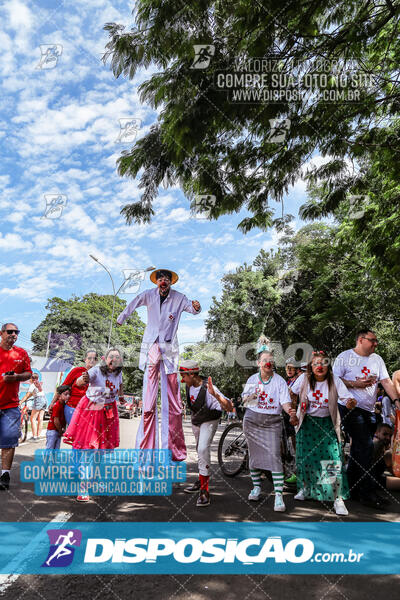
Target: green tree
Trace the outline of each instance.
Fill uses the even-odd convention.
[[[189,358],[196,358],[224,393],[234,397],[241,393],[243,384],[256,367],[248,362],[253,358],[257,340],[262,333],[270,338],[279,358],[279,373],[283,374],[284,359],[295,354],[296,346],[307,344],[306,348],[323,349],[333,358],[342,351],[355,345],[355,335],[358,328],[373,327],[380,341],[379,351],[391,371],[398,368],[400,318],[398,314],[398,290],[385,286],[387,278],[384,272],[373,277],[367,268],[371,260],[364,247],[355,245],[352,239],[345,241],[338,236],[339,225],[320,224],[308,225],[282,239],[281,246],[277,251],[266,252],[262,250],[252,265],[246,265],[223,277],[221,299],[213,299],[206,325],[206,341],[187,348]],[[303,360],[302,352],[299,347],[295,358]]]
[[[336,199],[346,197],[350,162],[359,163],[369,159],[372,148],[393,168],[387,170],[388,189],[399,185],[398,155],[399,147],[398,125],[391,123],[398,113],[400,102],[398,67],[400,60],[400,40],[398,34],[400,1],[384,0],[380,3],[363,0],[329,0],[318,2],[262,0],[264,2],[204,0],[194,3],[178,3],[174,0],[137,0],[134,26],[129,31],[122,25],[110,23],[105,26],[110,38],[104,59],[109,59],[114,75],[134,78],[139,69],[152,67],[148,78],[140,86],[141,99],[160,111],[157,124],[117,161],[120,175],[135,177],[141,172],[142,197],[139,202],[125,206],[122,211],[128,221],[149,222],[154,212],[152,204],[161,183],[178,183],[193,203],[198,195],[213,195],[216,202],[208,204],[209,218],[214,218],[246,208],[250,214],[238,226],[245,232],[254,227],[265,228],[282,224],[282,220],[273,221],[273,212],[268,200],[281,201],[290,186],[301,176],[315,179],[335,189]],[[252,71],[249,60],[272,57],[273,65],[263,69],[267,80],[264,89],[271,90],[273,72],[282,79],[281,89],[300,93],[271,101],[236,102],[217,85],[219,74]],[[209,66],[196,69],[194,45],[209,45]],[[322,154],[328,161],[304,174],[304,166],[315,152]],[[272,135],[275,120],[286,123],[283,135]],[[349,99],[354,89],[359,93],[355,102]],[[252,92],[261,91],[253,85]]]
[[[392,141],[393,148],[380,148],[372,143],[369,155],[361,160],[358,171],[348,172],[347,176],[336,180],[320,181],[317,174],[310,179],[310,193],[308,201],[300,208],[300,215],[305,219],[313,220],[332,216],[341,224],[337,232],[338,240],[345,246],[353,245],[361,246],[369,257],[368,271],[378,277],[385,273],[387,280],[384,287],[389,288],[396,286],[400,272],[400,231],[398,225],[400,221],[400,187],[398,162],[400,133],[400,122],[397,121],[379,133]]]
[[[106,353],[112,309],[113,296],[90,293],[81,297],[73,296],[67,300],[56,297],[49,299],[45,309],[49,312],[32,334],[33,354],[45,354],[47,346],[49,333],[51,330],[50,347],[51,355],[71,360],[76,364],[82,363],[87,350],[92,348],[97,350],[100,356]],[[135,312],[123,326],[117,328],[114,323],[110,346],[119,348],[124,357],[124,368],[123,372],[125,389],[130,392],[140,392],[142,376],[141,372],[138,368],[138,358],[141,341],[144,330],[144,324]],[[127,302],[117,297],[115,303],[115,316],[123,311]]]

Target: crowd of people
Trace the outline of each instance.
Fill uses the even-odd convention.
[[[345,502],[350,498],[376,509],[382,509],[388,501],[380,492],[386,488],[394,489],[397,483],[383,474],[392,468],[390,448],[396,411],[400,409],[400,371],[396,371],[392,382],[381,357],[375,352],[378,342],[373,329],[363,329],[357,332],[354,348],[343,351],[332,361],[324,350],[315,350],[301,369],[293,358],[286,361],[286,380],[277,373],[272,349],[268,338],[260,339],[257,351],[257,370],[244,385],[241,404],[245,409],[243,429],[248,445],[250,474],[252,485],[248,498],[250,502],[258,502],[262,495],[262,481],[265,470],[271,473],[274,492],[274,511],[286,511],[283,495],[285,477],[281,452],[283,430],[295,449],[296,467],[290,482],[297,482],[296,501],[316,500],[325,503],[331,502],[337,515],[348,515]],[[171,270],[159,269],[152,273],[151,280],[157,287],[140,293],[116,319],[120,326],[138,306],[147,306],[148,321],[143,340],[140,365],[144,371],[143,388],[143,410],[135,447],[145,449],[169,448],[174,461],[186,460],[186,447],[182,423],[182,405],[178,373],[186,387],[185,407],[190,413],[198,460],[198,479],[184,490],[188,493],[198,493],[197,507],[210,505],[209,485],[212,442],[223,412],[234,414],[234,405],[216,386],[210,377],[200,376],[201,366],[193,360],[179,361],[177,330],[182,311],[199,314],[201,304],[170,288],[178,279],[178,275]],[[48,409],[51,416],[46,435],[46,448],[59,449],[62,440],[76,449],[113,449],[119,447],[119,423],[117,401],[124,403],[122,378],[123,358],[119,349],[110,347],[100,362],[96,351],[89,349],[85,357],[85,365],[73,368],[58,388]],[[1,329],[0,358],[0,443],[2,462],[0,490],[9,489],[11,467],[19,436],[20,418],[19,405],[32,399],[31,421],[32,441],[39,440],[46,400],[38,376],[32,371],[26,351],[16,346],[19,330],[14,323],[5,323]],[[161,433],[159,437],[157,402],[159,381],[161,384]],[[19,400],[19,384],[31,380],[27,394]],[[346,439],[350,446],[350,456],[346,463],[343,450]],[[90,497],[83,492],[77,499],[86,503]]]

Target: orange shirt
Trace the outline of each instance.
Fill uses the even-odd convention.
[[[4,350],[0,345],[0,409],[2,409],[19,406],[19,387],[21,382],[5,382],[3,376],[5,372],[14,371],[17,375],[26,372],[32,373],[28,354],[24,349],[14,346],[9,350]]]

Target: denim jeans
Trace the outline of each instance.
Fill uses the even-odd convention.
[[[376,419],[375,414],[363,409],[357,407],[349,411],[345,406],[339,404],[339,410],[344,430],[351,438],[351,442],[350,457],[347,470],[348,481],[351,495],[363,498],[368,497],[376,487],[376,484],[369,473],[372,465],[373,447],[373,438],[376,428]]]
[[[65,404],[64,407],[64,414],[67,426],[68,425],[69,425],[71,421],[75,408],[68,406],[70,405]]]

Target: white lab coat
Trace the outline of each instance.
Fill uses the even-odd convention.
[[[125,320],[132,314],[135,309],[141,306],[147,306],[147,325],[143,337],[140,354],[139,367],[144,371],[146,367],[147,357],[148,352],[153,343],[158,340],[164,363],[165,371],[167,374],[177,372],[179,360],[179,343],[177,337],[177,330],[182,312],[185,311],[194,314],[201,313],[201,308],[198,312],[193,308],[192,303],[185,295],[171,288],[167,298],[160,307],[160,296],[158,288],[156,287],[144,291],[135,297],[118,317],[117,322],[122,325]]]

